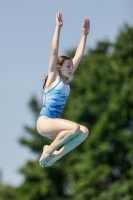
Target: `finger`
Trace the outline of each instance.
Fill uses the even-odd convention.
[[[62,17],[62,13],[60,11],[59,15],[61,19]]]
[[[84,21],[85,25],[87,25],[89,20],[87,19],[89,18],[85,18]]]
[[[90,29],[90,20],[88,18],[87,25],[88,29]]]
[[[86,23],[89,24],[90,22],[90,21],[87,17],[86,19]]]
[[[87,17],[85,20],[85,27],[88,29],[90,26],[90,21]]]
[[[84,19],[83,22],[83,24],[82,24],[85,29],[86,27],[86,19]]]
[[[59,18],[59,11],[56,15],[57,19]]]
[[[84,29],[86,27],[86,23],[84,18],[82,25]]]
[[[58,19],[58,13],[56,13],[56,19]]]
[[[63,13],[59,12],[57,14],[58,19],[61,19],[62,18],[62,14]]]

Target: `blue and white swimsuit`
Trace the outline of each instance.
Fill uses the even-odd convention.
[[[43,116],[48,116],[50,118],[60,118],[62,111],[65,105],[65,104],[70,92],[70,88],[69,84],[65,84],[62,80],[61,78],[60,80],[52,89],[45,93],[44,94],[43,99],[44,97],[44,101],[43,106],[40,112],[38,117]]]

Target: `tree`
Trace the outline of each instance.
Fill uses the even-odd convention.
[[[7,199],[13,200],[17,200],[17,198],[16,189],[9,185],[7,185],[0,183],[0,200],[9,200]]]
[[[24,200],[38,200],[44,198],[48,200],[56,200],[67,199],[84,200],[88,199],[95,200],[132,200],[133,192],[133,150],[132,146],[133,140],[133,76],[133,28],[126,25],[120,31],[115,43],[111,44],[107,41],[99,41],[95,49],[89,49],[88,53],[83,58],[77,70],[71,83],[71,93],[63,113],[63,118],[72,120],[87,126],[90,130],[90,135],[87,140],[70,153],[66,155],[60,160],[52,166],[47,168],[40,168],[38,161],[39,157],[42,152],[42,148],[44,144],[52,142],[42,137],[37,133],[35,125],[34,127],[25,126],[25,130],[29,135],[31,137],[24,137],[20,139],[21,144],[28,146],[38,157],[37,161],[30,161],[21,169],[21,173],[25,176],[25,181],[18,189],[18,195]],[[30,100],[29,105],[36,119],[41,106],[39,105],[38,101],[35,97]],[[72,55],[73,51],[70,52]]]

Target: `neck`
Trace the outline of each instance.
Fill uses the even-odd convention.
[[[68,77],[64,76],[59,70],[59,74],[62,80],[67,81],[68,81]]]

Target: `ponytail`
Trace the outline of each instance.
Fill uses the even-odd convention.
[[[48,78],[48,75],[47,75],[44,80],[43,86],[43,90],[44,89],[46,82]]]

